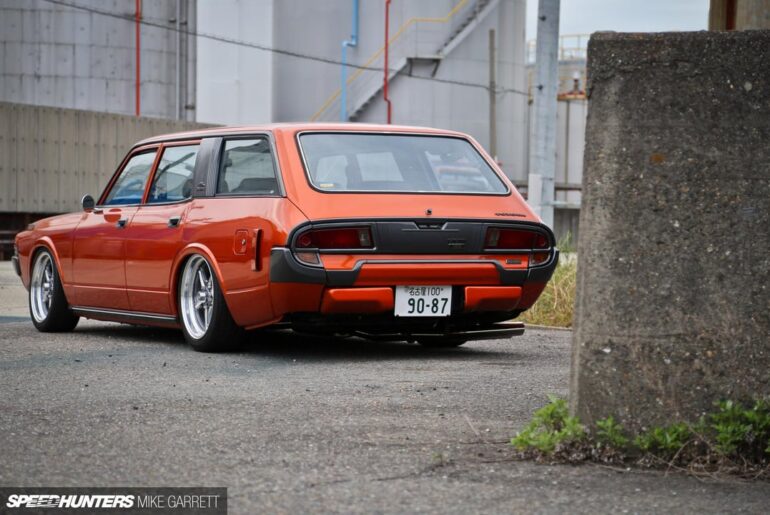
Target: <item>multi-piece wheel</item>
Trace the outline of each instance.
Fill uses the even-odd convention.
[[[242,331],[235,323],[229,311],[217,279],[205,257],[199,254],[194,254],[185,263],[179,284],[179,312],[181,324],[186,340],[196,350],[206,352],[215,352],[229,349],[236,345],[240,338]]]
[[[42,332],[64,332],[73,330],[79,321],[79,317],[72,312],[66,299],[54,259],[48,250],[42,249],[35,256],[32,271],[29,292],[29,304],[32,321],[36,328]]]

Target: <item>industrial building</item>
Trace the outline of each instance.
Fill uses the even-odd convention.
[[[0,165],[0,228],[10,232],[32,217],[76,208],[80,193],[98,193],[130,144],[154,130],[174,130],[206,124],[245,124],[288,121],[333,121],[368,122],[442,127],[470,133],[493,154],[507,174],[526,193],[529,151],[530,49],[525,39],[526,0],[323,0],[1,0],[0,5],[0,98],[6,118],[0,126],[0,143],[6,151]],[[564,73],[558,128],[556,233],[575,232],[580,195],[583,135],[586,112],[582,70],[586,37],[575,51],[573,43],[563,42]],[[16,147],[32,137],[23,131],[39,129],[40,120],[94,117],[94,132],[110,142],[88,141],[88,135],[79,135],[82,152],[101,151],[98,169],[67,161],[69,153],[56,148],[44,173],[77,176],[82,191],[53,192],[42,177],[34,181],[19,175],[43,168]],[[52,131],[49,122],[48,145],[72,140]],[[31,106],[54,107],[55,111],[27,113]],[[60,121],[61,132],[79,130]],[[23,110],[29,123],[17,123]],[[577,90],[572,77],[577,72]]]

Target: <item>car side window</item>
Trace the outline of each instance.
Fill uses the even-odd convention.
[[[187,199],[192,196],[194,168],[199,147],[198,143],[193,145],[173,146],[164,148],[161,158],[154,176],[147,202],[152,203],[175,202]]]
[[[217,194],[245,195],[275,195],[279,193],[279,188],[273,161],[270,143],[267,138],[257,138],[253,139],[241,139],[225,140],[217,185]]]
[[[117,205],[138,204],[142,201],[145,189],[146,183],[157,153],[157,149],[152,149],[133,155],[127,162],[105,199],[102,205]]]

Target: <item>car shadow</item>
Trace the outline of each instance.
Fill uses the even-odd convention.
[[[523,361],[529,359],[526,354],[519,351],[512,341],[469,341],[463,346],[452,348],[431,348],[403,341],[374,341],[356,337],[324,336],[314,336],[296,333],[289,330],[259,330],[247,332],[238,347],[221,354],[280,359],[298,359],[316,361],[371,361],[436,359],[459,360],[500,358],[504,357],[508,360]],[[187,351],[188,347],[181,331],[143,326],[107,324],[96,326],[80,326],[75,333],[95,335],[125,342],[158,343]],[[491,344],[505,350],[490,348]]]
[[[436,358],[456,360],[503,357],[518,359],[524,357],[513,351],[502,351],[490,349],[487,342],[484,349],[473,346],[485,343],[480,341],[475,342],[471,341],[460,347],[444,348],[430,348],[404,341],[378,341],[355,337],[325,336],[314,336],[285,331],[255,331],[247,335],[237,352],[258,356],[323,361],[332,361],[337,360],[350,361],[402,360]]]
[[[178,330],[146,326],[115,323],[113,322],[96,322],[100,325],[79,325],[73,334],[84,334],[104,337],[111,339],[127,341],[138,341],[142,343],[156,342],[173,345],[182,348],[188,346],[181,331]]]

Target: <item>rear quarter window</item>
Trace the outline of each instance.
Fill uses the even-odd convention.
[[[238,139],[226,140],[224,143],[217,183],[217,193],[228,195],[279,195],[279,189],[270,142],[267,138],[261,137],[250,139]]]

